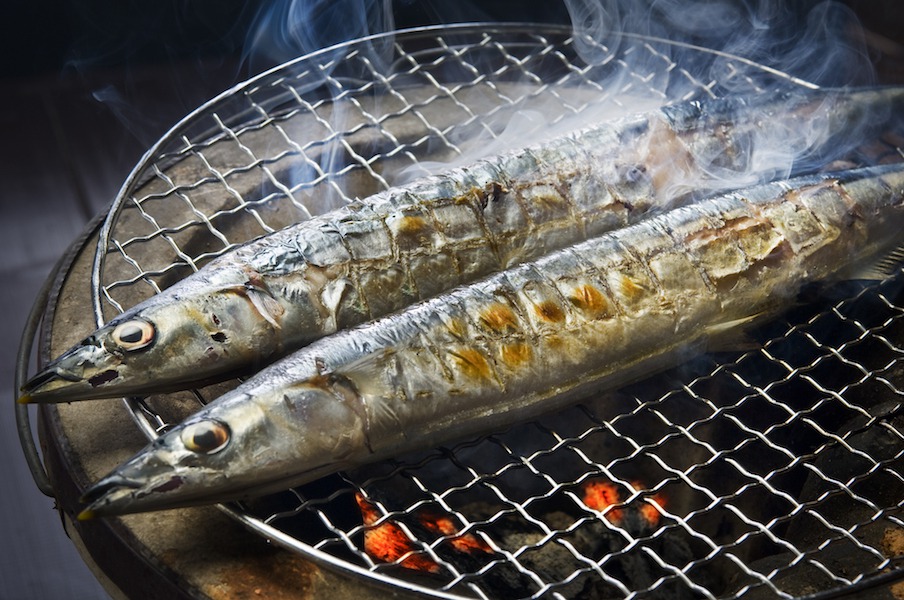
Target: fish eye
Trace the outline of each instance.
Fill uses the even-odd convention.
[[[187,425],[180,434],[181,439],[186,448],[194,452],[205,454],[212,454],[222,449],[228,444],[230,437],[230,431],[227,425],[215,420],[203,420]]]
[[[153,324],[143,319],[132,319],[118,325],[113,331],[111,335],[114,342],[123,349],[127,351],[134,351],[143,349],[152,344],[155,339],[156,331]]]

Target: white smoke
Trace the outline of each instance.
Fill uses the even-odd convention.
[[[447,141],[455,146],[455,156],[423,162],[400,172],[383,173],[387,182],[394,185],[566,133],[593,123],[651,109],[665,103],[700,95],[700,90],[714,81],[713,93],[750,95],[753,89],[775,87],[775,73],[788,74],[783,82],[824,87],[860,86],[874,83],[875,75],[857,19],[848,7],[832,2],[799,2],[790,4],[773,0],[563,0],[564,13],[570,18],[574,33],[574,47],[582,61],[589,66],[589,83],[613,99],[573,115],[562,115],[540,103],[497,114],[487,121],[489,126],[465,128],[450,134]],[[271,4],[255,18],[246,52],[249,62],[270,65],[316,51],[326,81],[343,59],[344,47],[331,49],[331,45],[348,40],[372,37],[356,47],[378,71],[388,76],[397,68],[409,68],[409,64],[392,65],[393,36],[374,35],[391,31],[396,21],[390,0],[287,0]],[[744,171],[721,170],[715,156],[707,174],[709,182],[683,181],[681,189],[750,185],[769,177],[783,177],[807,160],[818,166],[821,157],[812,152],[826,140],[825,118],[815,118],[788,135],[767,134],[749,139],[749,157]],[[318,159],[321,172],[331,173],[343,159],[343,147],[325,147]],[[338,101],[329,116],[332,131],[344,131],[348,110]],[[312,198],[326,208],[335,203],[340,184],[333,184],[324,197]],[[295,182],[317,177],[309,163],[300,165]],[[376,87],[371,105],[378,110],[382,100]],[[306,134],[300,130],[292,134],[303,140]],[[853,144],[859,139],[854,131],[849,137]],[[644,50],[653,43],[656,51]],[[700,157],[705,171],[707,158]]]

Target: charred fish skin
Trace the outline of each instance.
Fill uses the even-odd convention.
[[[673,203],[710,190],[732,189],[775,176],[778,163],[787,170],[796,157],[802,168],[830,159],[844,134],[871,114],[873,130],[887,125],[891,113],[904,111],[904,88],[880,90],[783,92],[750,99],[731,98],[681,104],[603,124],[381,193],[252,242],[212,261],[197,273],[117,317],[46,367],[23,387],[21,402],[55,402],[156,393],[192,387],[200,381],[222,379],[267,363],[322,336],[379,317],[462,284],[666,210]],[[760,143],[785,149],[777,164],[774,153],[760,150]],[[821,134],[795,135],[802,122]]]
[[[897,247],[904,224],[904,166],[856,170],[829,177],[811,177],[758,187],[683,207],[515,267],[365,325],[326,337],[274,364],[170,431],[86,492],[84,518],[241,498],[301,484],[323,475],[417,449],[427,449],[467,436],[484,433],[571,404],[588,392],[608,388],[679,361],[686,346],[782,310],[805,282],[843,276]]]

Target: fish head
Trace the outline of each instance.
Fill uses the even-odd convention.
[[[191,418],[181,425],[163,434],[140,452],[117,468],[86,491],[81,500],[89,506],[78,515],[81,520],[109,514],[120,514],[190,504],[200,490],[216,490],[228,483],[232,460],[242,455],[234,451],[233,438],[248,435],[258,426],[258,420],[251,414],[248,419],[240,423],[226,423],[214,418],[202,417]]]
[[[88,489],[81,498],[86,507],[80,515],[81,519],[215,503],[251,497],[284,490],[342,469],[370,454],[367,444],[364,418],[357,407],[320,385],[299,384],[279,391],[255,393],[242,387],[227,394],[165,433]]]
[[[237,272],[229,279],[204,282],[204,285],[174,286],[116,317],[55,359],[23,386],[20,402],[64,402],[87,399],[145,395],[188,388],[187,382],[198,385],[224,379],[242,369],[261,365],[277,349],[280,330],[274,316],[281,306],[264,292],[251,287],[241,272]],[[271,306],[268,320],[261,317],[259,306],[264,302],[257,297],[264,296]]]

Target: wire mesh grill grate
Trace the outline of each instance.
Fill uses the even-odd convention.
[[[487,437],[341,474],[227,509],[247,525],[287,547],[339,569],[426,594],[474,597],[691,598],[788,597],[858,583],[895,566],[904,549],[901,391],[903,303],[898,277],[878,284],[822,287],[784,317],[755,331],[750,351],[700,355],[671,371],[534,422]],[[161,290],[235,245],[426,171],[432,161],[449,161],[507,141],[506,125],[524,111],[542,111],[553,123],[576,115],[632,112],[637,98],[653,98],[656,103],[805,84],[740,59],[661,41],[627,36],[614,47],[595,46],[554,27],[487,26],[433,29],[355,42],[290,63],[227,93],[196,111],[168,134],[138,166],[112,208],[99,241],[93,283],[98,323]],[[151,437],[228,388],[233,382],[193,392],[129,401],[137,424]],[[900,157],[891,138],[859,158],[875,163]],[[394,535],[398,547],[392,555],[373,552],[373,540]]]

